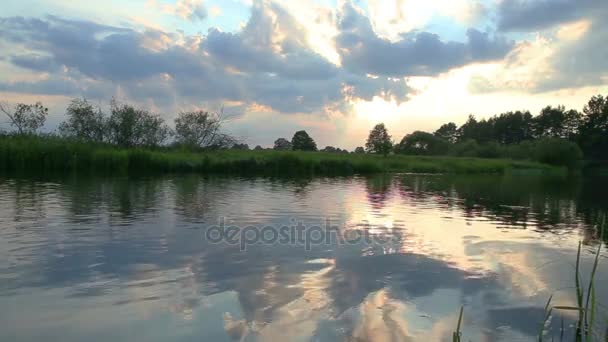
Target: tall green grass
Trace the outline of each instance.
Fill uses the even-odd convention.
[[[393,155],[388,157],[366,154],[348,154],[313,152],[255,151],[228,150],[204,152],[195,152],[174,148],[145,149],[141,148],[120,148],[112,145],[87,143],[51,136],[8,136],[0,136],[0,171],[19,174],[66,173],[120,174],[149,173],[183,173],[187,172],[214,173],[304,175],[336,175],[367,174],[381,172],[448,173],[555,172],[558,168],[534,162],[508,160],[453,157],[434,157]]]

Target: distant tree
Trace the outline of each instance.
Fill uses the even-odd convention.
[[[396,151],[401,154],[424,155],[439,155],[446,154],[448,150],[449,144],[447,141],[432,134],[421,131],[417,131],[405,136],[396,147]]]
[[[293,150],[300,151],[317,151],[317,146],[314,140],[310,137],[306,131],[302,130],[296,132],[293,137],[291,142]]]
[[[259,151],[264,150],[260,145],[256,145],[254,149],[254,151]]]
[[[466,123],[461,126],[458,130],[458,141],[474,140],[479,143],[483,143],[495,140],[492,123],[486,120],[477,121],[473,115],[470,115]]]
[[[535,138],[552,137],[563,137],[563,129],[565,117],[565,108],[561,106],[554,107],[548,106],[541,110],[540,114],[533,119],[533,133]]]
[[[170,128],[166,125],[164,121],[158,114],[154,114],[144,109],[138,109],[130,105],[124,104],[119,104],[115,101],[112,101],[111,108],[111,115],[108,120],[107,127],[110,142],[124,147],[145,146],[149,147],[158,146],[167,140],[171,132]]]
[[[360,147],[356,147],[354,151],[354,153],[361,154],[365,153],[365,149],[363,147],[359,146]]]
[[[231,149],[236,150],[249,150],[249,148],[248,144],[244,143],[235,143],[231,148]]]
[[[36,133],[36,131],[44,125],[48,112],[48,108],[44,107],[39,101],[34,104],[28,105],[29,104],[18,103],[13,109],[7,104],[0,104],[0,109],[9,119],[10,125],[16,128],[18,134],[31,134]]]
[[[592,158],[608,160],[608,98],[598,95],[592,97],[586,105],[583,110],[584,115],[582,124],[580,130],[580,136],[579,141],[585,153]]]
[[[175,131],[176,141],[180,144],[193,148],[214,149],[226,148],[234,144],[235,140],[232,136],[221,131],[224,121],[221,113],[215,113],[199,110],[199,111],[185,112],[181,112],[175,120]]]
[[[393,144],[390,136],[384,124],[380,123],[375,126],[370,132],[366,144],[366,148],[367,152],[381,154],[387,156],[392,149]]]
[[[276,150],[285,151],[292,150],[292,143],[286,139],[284,138],[277,138],[279,139],[275,140],[273,149]]]
[[[323,152],[328,152],[333,153],[338,152],[339,149],[334,148],[336,147],[330,146],[326,146],[325,148],[320,151]]]
[[[455,143],[458,137],[457,135],[458,131],[456,124],[452,122],[449,123],[445,124],[444,124],[437,130],[434,133],[435,136],[443,139],[451,143]]]
[[[473,141],[479,142],[481,136],[480,131],[479,123],[473,115],[469,115],[468,119],[465,124],[462,125],[458,130],[458,141],[475,140]]]
[[[72,100],[66,111],[67,120],[60,124],[59,130],[62,135],[92,142],[102,142],[104,139],[106,120],[103,113],[100,108],[96,108],[85,99],[81,99],[77,98]]]
[[[564,106],[553,107],[549,106],[543,108],[538,116],[534,117],[532,125],[534,136],[536,138],[564,138],[574,140],[578,133],[582,120],[581,114],[575,110],[566,111]]]
[[[511,112],[503,113],[488,120],[489,127],[486,128],[490,131],[486,134],[491,134],[491,139],[485,141],[496,141],[503,144],[508,144],[519,143],[533,138],[533,118],[529,111],[517,111],[515,112]]]
[[[563,131],[563,137],[568,139],[572,141],[576,141],[576,140],[579,135],[581,126],[583,123],[583,116],[579,111],[571,109],[571,110],[566,111],[565,115]]]

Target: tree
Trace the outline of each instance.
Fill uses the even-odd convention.
[[[455,143],[457,139],[457,135],[458,131],[456,124],[452,122],[449,123],[445,124],[444,124],[437,130],[434,133],[435,136],[443,139],[451,143]]]
[[[286,151],[292,150],[292,143],[286,139],[284,138],[277,138],[279,139],[275,140],[273,149],[275,150]]]
[[[390,136],[384,124],[379,122],[370,132],[366,144],[366,150],[371,153],[377,153],[382,155],[387,156],[392,149],[393,144]]]
[[[361,154],[365,153],[365,149],[363,147],[359,146],[360,147],[356,147],[354,151],[354,153]]]
[[[200,111],[185,112],[179,113],[175,121],[175,136],[178,143],[191,148],[215,149],[226,148],[234,144],[235,139],[231,136],[220,131],[224,122],[221,114],[207,112],[199,110]]]
[[[336,147],[330,146],[326,146],[325,148],[320,151],[323,152],[327,152],[332,153],[339,152],[337,151],[341,149],[338,149],[334,148]]]
[[[292,139],[292,146],[293,150],[308,151],[316,151],[317,147],[315,141],[310,137],[306,131],[302,130],[301,131],[297,131],[294,135]]]
[[[493,123],[487,120],[483,120],[477,121],[473,115],[470,115],[466,123],[461,126],[458,130],[458,141],[465,141],[470,139],[474,140],[479,143],[483,143],[495,140],[495,137],[493,129]]]
[[[34,104],[28,105],[29,104],[18,103],[14,108],[10,108],[8,104],[0,104],[0,110],[10,119],[10,125],[17,129],[18,134],[33,134],[44,125],[48,112],[48,108],[44,107],[39,101]]]
[[[564,136],[563,137],[568,139],[572,141],[575,141],[579,135],[581,126],[583,122],[583,118],[581,113],[579,111],[571,109],[566,112],[565,115],[563,131]]]
[[[496,141],[503,144],[508,144],[519,143],[533,138],[532,130],[533,122],[532,115],[527,111],[523,112],[518,111],[514,112],[507,112],[494,117],[487,121],[489,125],[487,128],[491,137],[488,141]]]
[[[98,108],[94,108],[85,98],[81,99],[73,99],[66,111],[66,113],[68,120],[60,124],[59,129],[62,135],[72,137],[86,141],[101,142],[104,140],[104,131],[106,123],[106,120],[102,111]]]
[[[127,104],[120,105],[116,101],[112,101],[111,108],[111,115],[108,120],[107,127],[110,142],[120,146],[129,147],[143,146],[152,147],[161,145],[169,136],[171,132],[169,128],[160,116],[143,109],[139,109]]]
[[[254,151],[260,151],[264,149],[260,146],[260,145],[256,145],[254,149]]]
[[[401,154],[424,155],[439,155],[446,154],[448,150],[449,144],[447,141],[432,134],[421,131],[417,131],[405,136],[396,147],[396,151]]]
[[[249,150],[249,145],[245,143],[235,143],[231,148],[231,149],[236,150]]]
[[[583,111],[584,114],[583,123],[580,129],[580,136],[579,141],[585,153],[591,157],[608,160],[608,97],[605,98],[600,95],[592,97],[584,108]]]

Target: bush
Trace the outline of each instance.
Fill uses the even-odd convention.
[[[405,136],[401,141],[396,148],[397,153],[412,155],[442,155],[446,154],[449,148],[449,143],[443,139],[426,132],[416,131]]]
[[[535,142],[533,156],[536,161],[549,164],[551,165],[564,166],[571,168],[578,166],[582,159],[583,154],[578,145],[565,139],[555,138],[547,138]]]
[[[461,157],[476,157],[478,152],[479,145],[474,139],[468,139],[461,142],[459,142],[451,146],[449,152],[450,155]]]

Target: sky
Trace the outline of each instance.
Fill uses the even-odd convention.
[[[144,107],[162,115],[170,124],[180,111],[222,109],[227,118],[226,129],[250,145],[271,146],[278,137],[290,139],[295,131],[305,129],[321,148],[328,145],[350,149],[364,145],[367,134],[376,123],[384,122],[395,141],[416,130],[433,131],[446,122],[464,123],[470,114],[482,119],[510,110],[530,110],[534,115],[547,105],[560,105],[580,110],[592,95],[608,93],[608,20],[608,1],[602,0],[247,0],[111,0],[92,2],[67,0],[23,0],[4,3],[0,12],[0,101],[9,103],[42,101],[50,109],[46,130],[54,130],[64,118],[68,101],[79,96],[107,109],[112,98]],[[6,120],[0,118],[0,128],[8,128]]]

